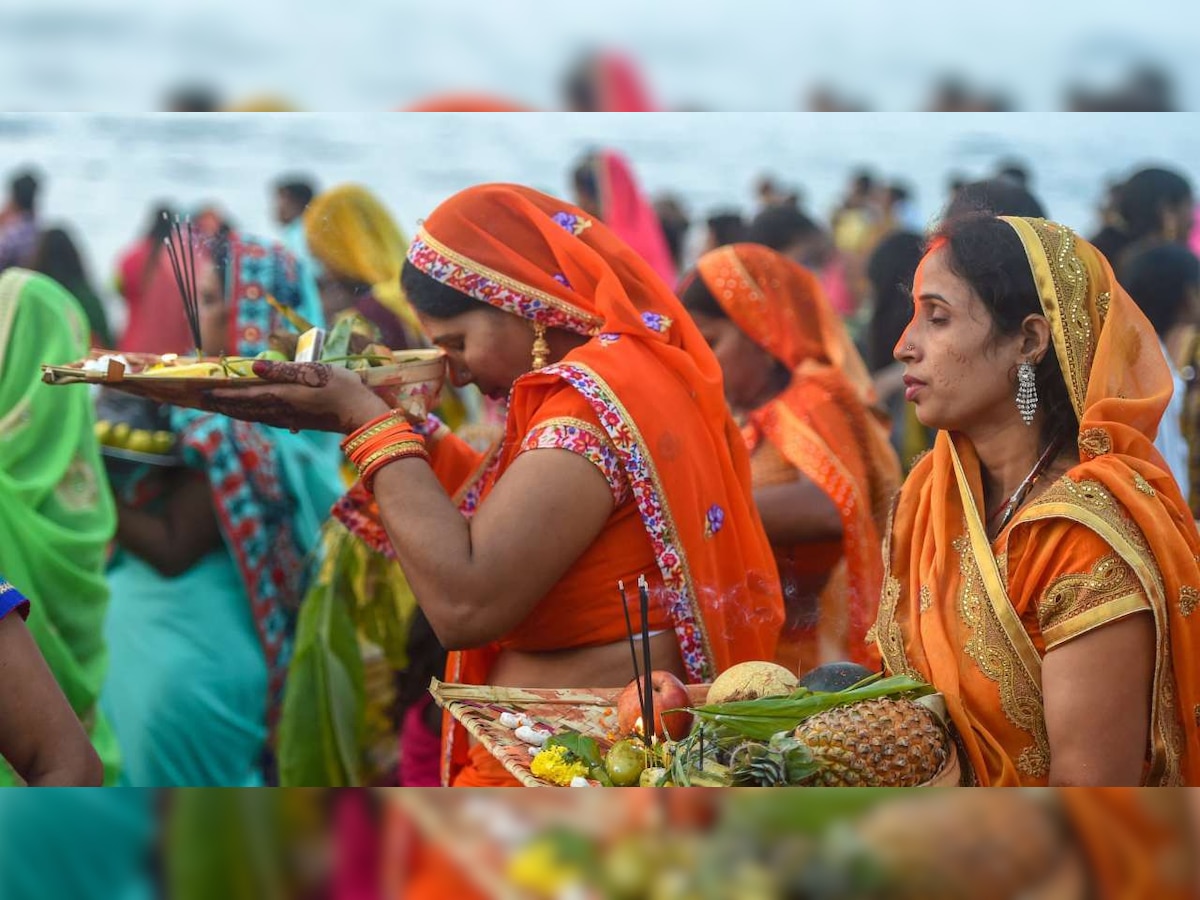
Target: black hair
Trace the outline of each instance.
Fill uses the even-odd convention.
[[[300,178],[287,178],[276,183],[276,190],[287,197],[299,206],[301,210],[305,209],[311,202],[315,195],[315,190],[311,181]]]
[[[759,213],[750,224],[748,236],[749,241],[762,244],[776,251],[782,251],[796,242],[820,233],[821,229],[815,222],[793,205],[772,206]]]
[[[1188,249],[1175,243],[1161,242],[1134,250],[1122,264],[1120,272],[1120,282],[1145,314],[1160,337],[1164,337],[1186,311],[1189,290],[1200,286],[1200,260]]]
[[[895,203],[907,202],[911,197],[911,192],[908,186],[899,182],[894,182],[887,186],[887,193],[890,200]]]
[[[476,301],[465,293],[444,284],[423,272],[406,259],[401,267],[400,280],[401,287],[408,301],[416,311],[431,318],[441,320],[453,318],[479,308],[491,309],[487,304]]]
[[[946,219],[931,239],[932,244],[945,246],[947,264],[952,272],[967,282],[986,307],[992,319],[994,338],[1017,336],[1020,332],[1022,323],[1028,315],[1045,315],[1026,252],[1020,238],[1011,226],[999,219],[989,215],[965,215],[955,219]],[[1036,388],[1040,405],[1046,413],[1045,439],[1063,438],[1073,445],[1078,435],[1078,422],[1057,356],[1052,346],[1036,366]]]
[[[866,360],[872,373],[894,363],[893,350],[911,319],[911,289],[916,271],[924,252],[924,237],[913,232],[897,231],[884,238],[875,248],[867,261],[866,274],[872,286],[874,302],[868,331]]]
[[[227,279],[228,266],[231,253],[232,229],[229,225],[222,223],[217,232],[207,242],[209,257],[215,273],[218,283],[221,287],[222,295],[228,304],[229,299],[227,295],[229,289]]]
[[[13,204],[17,209],[31,214],[35,212],[37,195],[39,187],[39,181],[32,172],[24,172],[13,178],[11,182],[11,193]]]
[[[959,188],[949,202],[943,215],[944,220],[949,221],[973,214],[985,214],[993,216],[1011,216],[1045,218],[1047,213],[1039,200],[1026,188],[1007,178],[995,178],[964,184]]]
[[[655,200],[654,209],[668,247],[673,263],[677,268],[682,264],[685,239],[690,228],[690,223],[688,215],[680,201],[674,195],[664,195]]]
[[[583,161],[576,166],[573,172],[573,181],[577,194],[581,197],[591,198],[597,205],[600,201],[599,187],[594,164],[596,158],[589,154]]]
[[[169,92],[165,100],[166,111],[181,113],[212,113],[220,110],[220,100],[215,89],[205,85],[190,84],[177,87]]]
[[[564,91],[567,109],[580,112],[591,112],[600,111],[600,98],[595,76],[597,57],[595,53],[590,52],[583,55],[568,72],[564,84]]]
[[[719,212],[708,217],[706,223],[716,245],[721,246],[746,241],[748,231],[746,223],[742,215],[736,212]]]
[[[401,721],[406,710],[427,694],[431,677],[444,677],[447,653],[440,643],[424,612],[418,606],[411,621],[406,646],[409,666],[398,674],[396,704],[396,715]]]
[[[91,330],[107,346],[111,345],[112,337],[102,301],[93,287],[77,244],[67,230],[61,227],[54,227],[43,231],[28,268],[48,276],[61,285],[76,298],[86,315]]]
[[[679,297],[683,305],[688,312],[716,319],[728,319],[727,314],[716,300],[703,280],[695,270],[683,278],[679,292]]]
[[[68,287],[88,281],[81,256],[75,243],[67,231],[59,227],[46,229],[41,237],[31,268],[49,276],[63,285]]]
[[[1015,160],[1008,160],[1003,162],[997,170],[996,177],[1007,180],[1023,188],[1028,188],[1030,181],[1030,173],[1028,167],[1022,162]]]
[[[875,185],[875,179],[873,174],[868,170],[863,169],[856,171],[853,177],[853,185],[856,191],[870,191]]]
[[[1161,168],[1148,168],[1135,173],[1117,190],[1117,209],[1124,224],[1130,243],[1158,234],[1162,226],[1162,215],[1164,207],[1178,205],[1193,198],[1191,184],[1177,172]]]

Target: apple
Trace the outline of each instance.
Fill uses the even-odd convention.
[[[686,685],[671,672],[663,670],[653,670],[650,677],[653,696],[654,721],[653,726],[654,734],[661,738],[668,736],[675,741],[689,734],[693,716],[685,708],[691,704]],[[642,699],[643,681],[634,678],[622,691],[617,700],[618,728],[620,735],[630,735],[638,732],[637,723],[642,714]]]

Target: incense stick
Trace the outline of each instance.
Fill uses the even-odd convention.
[[[645,696],[645,708],[649,710],[650,716],[645,728],[645,734],[653,736],[657,730],[654,726],[654,715],[651,658],[649,624],[649,609],[648,586],[645,576],[641,575],[638,580],[643,648],[643,670],[645,678],[644,688]],[[650,744],[650,737],[646,742]]]
[[[639,679],[639,672],[635,639],[628,607],[628,602],[623,581],[618,581],[618,587],[622,600],[622,605],[627,631],[627,637],[629,641],[634,677]],[[641,690],[639,681],[639,691]]]
[[[172,222],[164,212],[164,219],[168,221],[170,226],[168,235],[164,240],[172,266],[173,273],[194,343],[197,357],[201,357],[201,346],[202,340],[195,269],[194,249],[192,245],[192,229],[190,219],[187,223],[188,238],[185,244],[183,228],[177,215]]]
[[[647,670],[645,682],[640,674],[638,664],[636,642],[628,607],[628,601],[623,581],[619,581],[618,586],[621,597],[633,667],[634,679],[637,683],[639,704],[642,714],[643,731],[642,736],[644,740],[648,722],[652,722],[653,708],[647,707],[645,702],[646,696],[645,685],[649,685],[649,674]]]

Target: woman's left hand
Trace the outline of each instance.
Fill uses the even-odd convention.
[[[253,373],[265,384],[223,389],[214,388],[203,393],[201,408],[238,419],[294,430],[312,430],[349,433],[389,409],[388,404],[370,390],[356,373],[346,368],[322,363],[295,363],[260,360],[253,364]]]

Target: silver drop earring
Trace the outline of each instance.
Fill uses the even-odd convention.
[[[1018,386],[1016,396],[1016,404],[1022,419],[1027,426],[1032,425],[1037,406],[1037,395],[1035,383],[1035,368],[1028,360],[1019,364],[1017,375]]]

